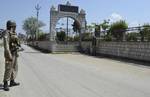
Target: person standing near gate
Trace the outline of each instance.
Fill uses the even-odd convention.
[[[10,86],[10,87],[20,85],[20,83],[15,82],[15,80],[18,70],[18,65],[17,61],[18,53],[18,49],[20,46],[19,40],[15,31],[16,29],[16,23],[13,21],[10,20],[6,22],[8,23],[6,24],[7,28],[4,32],[3,40],[4,42],[4,49],[5,65],[5,70],[3,82],[4,82],[4,89],[5,91],[9,91],[9,87]],[[9,83],[8,82],[10,81],[10,85],[7,84]]]

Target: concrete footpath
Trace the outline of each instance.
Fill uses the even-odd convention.
[[[109,59],[105,58],[97,58],[89,56],[78,54],[44,54],[29,47],[24,45],[23,47],[25,51],[20,53],[19,62],[19,73],[17,79],[22,85],[15,87],[11,87],[9,92],[6,92],[0,89],[0,97],[150,97],[150,67],[137,64],[119,61]],[[4,70],[3,49],[0,48],[0,80],[2,83],[3,74]]]

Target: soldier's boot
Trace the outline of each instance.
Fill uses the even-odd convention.
[[[6,80],[4,83],[4,89],[5,91],[9,91],[9,89],[8,82]]]
[[[11,80],[10,83],[10,87],[17,86],[21,84],[19,83],[18,83],[13,80]]]

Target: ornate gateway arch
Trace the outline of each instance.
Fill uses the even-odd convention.
[[[85,18],[86,14],[85,12],[82,8],[79,13],[78,9],[79,11],[79,7],[77,6],[71,6],[71,5],[68,1],[66,5],[58,5],[58,10],[53,6],[51,7],[50,12],[50,41],[54,41],[53,42],[57,40],[55,40],[56,38],[56,25],[59,20],[60,19],[66,17],[72,18],[73,19],[79,23],[81,30],[80,28],[80,33],[84,33],[86,29],[86,16]]]

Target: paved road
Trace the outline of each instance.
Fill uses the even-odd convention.
[[[150,68],[148,67],[138,66],[135,64],[130,63],[126,63],[109,59],[101,58],[96,58],[79,54],[44,54],[30,48],[24,45],[25,51],[20,54],[19,63],[19,74],[17,80],[22,84],[17,87],[12,87],[9,92],[5,92],[2,90],[0,90],[0,97],[150,97]],[[3,49],[0,49],[0,78],[2,82],[2,75],[4,65],[2,64],[3,62],[2,54]]]

